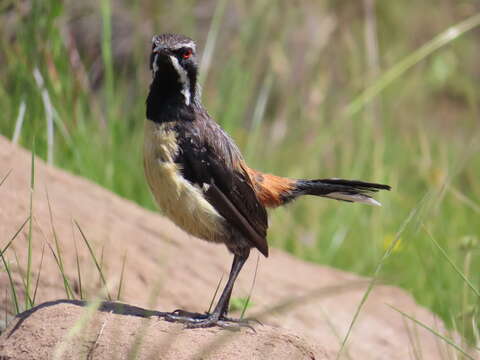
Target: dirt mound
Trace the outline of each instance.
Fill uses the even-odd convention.
[[[33,205],[33,280],[41,275],[35,303],[65,298],[63,283],[55,260],[47,246],[39,275],[42,249],[48,242],[54,247],[54,229],[60,245],[65,271],[76,292],[82,291],[89,298],[98,293],[101,282],[90,255],[73,220],[79,224],[103,265],[110,295],[115,299],[122,274],[122,260],[126,255],[125,270],[121,292],[121,301],[163,311],[170,311],[179,308],[202,312],[207,309],[221,275],[228,273],[231,257],[224,247],[205,243],[185,234],[160,215],[145,210],[85,180],[49,166],[37,159]],[[217,356],[224,358],[241,348],[248,354],[261,354],[270,346],[268,353],[283,358],[309,357],[313,350],[317,358],[334,359],[368,284],[368,279],[344,272],[300,261],[274,248],[268,260],[261,258],[252,300],[254,306],[247,312],[267,325],[257,328],[257,334],[244,331],[230,343],[221,345]],[[406,359],[421,355],[421,359],[438,359],[448,352],[445,345],[429,332],[407,320],[387,305],[392,305],[439,331],[443,331],[440,320],[414,302],[410,295],[397,288],[378,285],[370,295],[357,320],[343,354],[348,359]],[[9,354],[13,358],[39,358],[40,351],[52,351],[51,346],[64,335],[83,311],[81,307],[66,302],[55,306],[44,306],[17,323],[13,322],[0,338],[0,356]],[[11,169],[11,174],[0,188],[0,249],[10,239],[29,215],[30,154],[0,137],[0,179]],[[140,350],[151,355],[162,346],[173,350],[186,349],[177,359],[196,353],[218,333],[220,329],[182,330],[176,325],[150,320],[146,339]],[[106,324],[95,349],[95,358],[108,349],[111,340],[124,354],[144,320],[136,317],[98,312],[86,340],[91,338],[100,324]],[[23,288],[20,274],[25,274],[28,229],[24,229],[6,254],[15,271],[15,280],[19,290]],[[236,284],[233,297],[247,296],[252,285],[256,263],[256,255],[250,257]],[[12,309],[12,305],[2,294],[8,286],[7,273],[0,271],[1,311]],[[77,248],[82,276],[80,284],[77,274],[75,243]],[[19,338],[8,335],[16,325]],[[16,259],[10,254],[14,249],[17,255],[19,268],[15,269]],[[49,202],[52,208],[53,228],[49,213]]]
[[[317,350],[297,336],[286,330],[269,326],[260,326],[254,331],[249,329],[233,332],[217,328],[184,330],[181,325],[159,320],[155,315],[143,309],[116,303],[102,303],[99,310],[89,314],[89,308],[79,301],[59,301],[43,304],[22,315],[8,330],[4,336],[2,355],[14,359],[86,359],[159,359],[168,360],[204,358],[213,359],[326,359]],[[88,320],[86,327],[78,327],[76,332],[69,331],[82,317]],[[31,338],[36,341],[24,341]]]

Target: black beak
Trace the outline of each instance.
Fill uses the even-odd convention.
[[[167,63],[168,61],[168,51],[164,48],[158,47],[154,47],[151,54],[150,59],[150,70],[154,71],[156,67],[157,68],[161,67],[163,63]],[[156,63],[156,66],[153,64]]]

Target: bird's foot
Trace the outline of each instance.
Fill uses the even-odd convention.
[[[185,324],[186,328],[204,328],[216,326],[231,330],[237,331],[244,327],[249,328],[255,332],[255,330],[251,323],[256,322],[262,324],[258,321],[249,319],[236,319],[223,316],[220,316],[214,312],[212,313],[195,313],[182,310],[176,310],[165,315],[165,320],[172,322],[179,322]]]

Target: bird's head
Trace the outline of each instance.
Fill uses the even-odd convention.
[[[159,82],[173,91],[179,91],[182,95],[187,106],[196,99],[197,74],[198,68],[196,54],[196,46],[194,41],[186,36],[175,34],[162,34],[152,37],[152,50],[150,58],[150,68],[152,72],[153,82]]]

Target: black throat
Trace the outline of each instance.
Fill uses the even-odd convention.
[[[196,79],[190,76],[190,102],[187,106],[185,96],[182,92],[182,85],[179,81],[178,75],[174,69],[169,69],[165,71],[157,71],[151,84],[146,103],[146,115],[148,119],[158,123],[177,121],[193,121],[195,117],[194,109],[196,105],[195,83]]]

